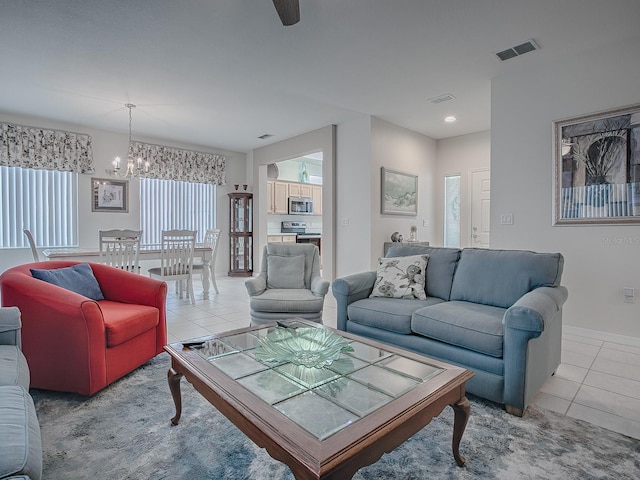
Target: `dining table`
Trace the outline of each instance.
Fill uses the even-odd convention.
[[[53,248],[43,250],[42,254],[46,260],[73,260],[91,262],[99,262],[100,252],[97,248],[69,247]],[[210,246],[202,244],[196,244],[194,248],[194,257],[201,257],[203,266],[202,273],[203,299],[209,299],[211,278],[211,273],[210,269],[213,251]],[[141,245],[139,251],[139,260],[161,260],[161,244],[151,244],[149,245]]]

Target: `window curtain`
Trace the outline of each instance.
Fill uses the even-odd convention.
[[[143,176],[149,178],[171,180],[218,185],[226,185],[225,171],[226,167],[226,160],[224,156],[181,149],[132,141],[130,145],[130,156],[135,159],[139,157],[150,163],[149,170]]]
[[[93,161],[92,140],[90,135],[11,124],[0,123],[0,165],[11,167],[77,172],[90,174],[95,172]]]

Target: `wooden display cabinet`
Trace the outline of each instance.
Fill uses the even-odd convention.
[[[229,218],[230,232],[229,236],[230,242],[230,268],[228,275],[232,277],[251,276],[253,272],[253,235],[252,231],[253,199],[253,194],[244,192],[235,192],[228,194],[230,201],[230,220]]]

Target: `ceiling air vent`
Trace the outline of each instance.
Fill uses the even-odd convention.
[[[273,136],[272,134],[264,134],[258,137],[256,138],[263,140],[267,139]]]
[[[429,102],[435,104],[439,104],[447,101],[452,100],[455,98],[452,94],[448,93],[446,93],[441,95],[434,97],[428,99]]]
[[[500,52],[496,53],[496,56],[502,61],[504,61],[529,52],[536,50],[540,48],[533,39],[531,39],[523,43]]]

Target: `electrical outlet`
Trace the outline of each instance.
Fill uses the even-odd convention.
[[[425,227],[429,227],[430,225],[430,223],[428,219],[423,219],[422,226]]]
[[[632,287],[623,287],[623,301],[626,303],[634,303],[635,301],[635,289]]]
[[[344,226],[348,226],[350,222],[349,217],[347,217],[342,219],[342,225]]]
[[[504,213],[500,215],[500,224],[503,225],[513,225],[514,221],[513,217],[513,213]]]

